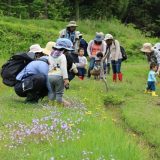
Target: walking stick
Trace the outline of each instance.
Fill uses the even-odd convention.
[[[104,67],[103,62],[104,64],[104,59],[102,59],[100,63],[101,65],[101,67],[100,70],[101,68],[100,73],[100,77],[102,77],[104,84],[105,82],[106,92],[108,92],[108,87],[106,78],[104,72]]]

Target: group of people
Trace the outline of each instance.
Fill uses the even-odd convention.
[[[89,63],[87,77],[89,78],[93,75],[95,75],[98,67],[99,62],[103,62],[103,74],[110,74],[110,65],[112,65],[113,77],[113,81],[116,82],[117,80],[122,81],[122,74],[121,70],[122,54],[120,48],[119,40],[115,40],[111,34],[107,34],[105,35],[101,32],[97,32],[94,39],[87,43],[83,38],[83,34],[75,30],[78,26],[75,21],[70,21],[66,28],[60,31],[60,35],[56,42],[51,41],[47,43],[45,48],[41,48],[40,44],[35,44],[31,46],[29,52],[27,53],[30,57],[34,58],[34,61],[30,62],[16,77],[17,82],[15,86],[15,90],[16,94],[22,97],[26,97],[26,102],[38,102],[39,99],[48,95],[49,100],[55,100],[60,103],[67,104],[69,103],[63,99],[64,88],[69,89],[69,82],[76,76],[83,80],[87,70],[87,62],[89,59]]]
[[[160,74],[160,43],[156,43],[153,47],[151,43],[144,43],[142,48],[141,49],[142,52],[146,54],[147,60],[150,66],[150,70],[148,74],[147,87],[145,91],[145,93],[151,93],[152,96],[158,96],[155,91],[156,91],[156,85],[157,79],[156,81],[156,76]]]

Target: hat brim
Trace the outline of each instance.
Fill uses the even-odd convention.
[[[78,27],[78,25],[74,24],[76,25],[72,24],[69,24],[65,27]]]
[[[107,40],[113,40],[113,38],[104,38],[105,42]]]
[[[98,42],[102,42],[103,39],[101,38],[95,38],[94,40]]]
[[[42,47],[42,49],[31,51],[33,50],[28,51],[31,52],[36,53],[43,52],[44,49]]]
[[[154,51],[155,50],[150,49],[146,49],[142,48],[139,50],[143,51],[141,52],[150,53]]]
[[[61,46],[54,46],[53,48],[59,49],[63,49],[62,48],[70,51],[74,51],[74,49],[69,48],[65,48]]]

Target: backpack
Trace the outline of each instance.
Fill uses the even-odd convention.
[[[122,54],[122,61],[128,60],[126,59],[128,58],[125,50],[123,46],[120,46],[120,50]]]
[[[34,60],[33,59],[29,57],[26,53],[20,53],[22,54],[17,54],[12,56],[6,63],[2,65],[1,76],[3,80],[3,83],[6,85],[11,87],[15,85],[16,83],[16,77],[21,70],[30,62]]]

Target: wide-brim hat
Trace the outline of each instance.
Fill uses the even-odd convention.
[[[70,21],[68,25],[65,27],[73,27],[71,26],[75,27],[78,27],[78,24],[77,26],[76,21]]]
[[[110,39],[113,40],[113,36],[110,34],[106,34],[104,39],[105,41]]]
[[[35,45],[31,45],[30,48],[29,52],[36,53],[43,52],[44,49],[39,46],[41,45],[37,44],[33,44]]]
[[[44,47],[43,53],[47,55],[50,55],[52,51],[54,46],[55,46],[56,43],[51,41],[47,43],[45,49]]]
[[[103,34],[96,34],[95,38],[93,39],[98,42],[102,42],[103,38],[104,39],[102,35]]]
[[[75,50],[73,48],[73,44],[69,39],[65,38],[59,38],[56,42],[55,46],[52,48],[61,49],[65,49],[71,51]]]
[[[153,52],[153,48],[151,43],[144,43],[142,48],[140,49],[142,52],[149,53]]]

